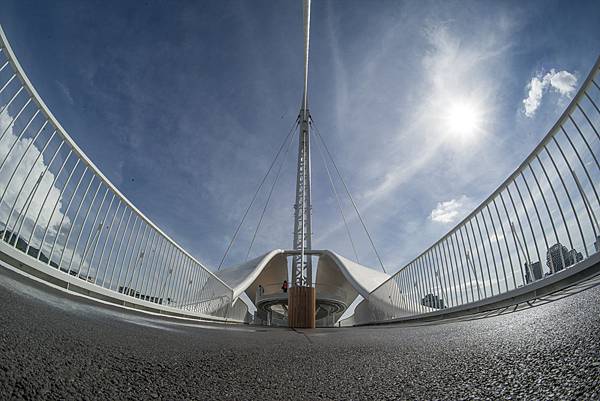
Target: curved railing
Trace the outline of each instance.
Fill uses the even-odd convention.
[[[458,307],[498,297],[574,266],[600,250],[600,200],[598,191],[600,184],[600,89],[598,77],[600,57],[581,88],[559,120],[522,164],[485,201],[441,239],[405,266],[375,290],[357,307],[352,321],[356,324],[390,320]]]
[[[349,305],[347,303],[348,296],[344,289],[333,285],[323,284],[316,284],[316,301],[317,305],[330,305],[336,312],[343,313]],[[283,303],[287,304],[288,298],[288,293],[282,290],[282,283],[271,283],[262,285],[256,289],[256,294],[255,303],[258,309],[263,309],[268,308],[274,304]],[[330,325],[333,325],[333,320]]]
[[[36,276],[40,271],[51,283],[66,282],[69,289],[155,310],[217,318],[243,315],[244,305],[232,304],[232,290],[223,282],[164,233],[135,207],[99,170],[75,143],[50,112],[22,70],[3,32],[0,27],[0,237],[0,250],[4,260],[17,261],[21,267],[27,266]]]

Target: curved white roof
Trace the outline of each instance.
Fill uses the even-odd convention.
[[[374,290],[390,277],[388,274],[359,264],[333,252],[325,250],[322,253],[332,258],[341,272],[359,294],[365,298],[368,298],[370,293]]]
[[[284,272],[278,272],[280,278],[287,279],[287,264],[278,263],[270,265],[271,262],[275,262],[276,257],[280,255],[284,257],[298,253],[295,251],[288,251],[277,249],[266,253],[249,261],[233,267],[225,269],[217,273],[218,277],[233,289],[234,300],[246,291],[252,300],[253,291],[247,291],[258,285],[257,280],[261,275],[267,266],[272,266],[273,269],[282,269],[285,267],[285,275],[280,275]],[[325,250],[312,250],[309,254],[330,258],[342,274],[346,280],[353,288],[356,292],[365,298],[368,298],[370,293],[390,277],[388,274],[373,269],[359,264],[331,251]],[[341,287],[346,283],[339,283]]]

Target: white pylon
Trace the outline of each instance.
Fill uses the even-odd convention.
[[[297,286],[312,286],[312,267],[311,258],[304,253],[311,248],[311,173],[310,150],[310,132],[307,88],[308,84],[308,67],[310,24],[310,0],[304,0],[303,4],[304,24],[304,81],[302,102],[300,112],[300,129],[296,188],[296,198],[294,216],[294,230],[293,249],[301,252],[293,257],[292,275],[292,285]]]

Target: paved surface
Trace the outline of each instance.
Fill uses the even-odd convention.
[[[44,287],[35,286],[0,267],[0,399],[166,399],[234,399],[342,399],[346,400],[405,399],[600,399],[600,286],[542,306],[491,318],[421,326],[388,326],[342,329],[323,329],[306,332],[238,326],[225,330],[220,326],[167,321],[129,314],[81,301],[75,301]]]

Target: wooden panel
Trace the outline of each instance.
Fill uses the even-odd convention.
[[[316,289],[311,287],[293,287],[289,289],[288,302],[288,324],[290,328],[315,328],[316,298]]]

